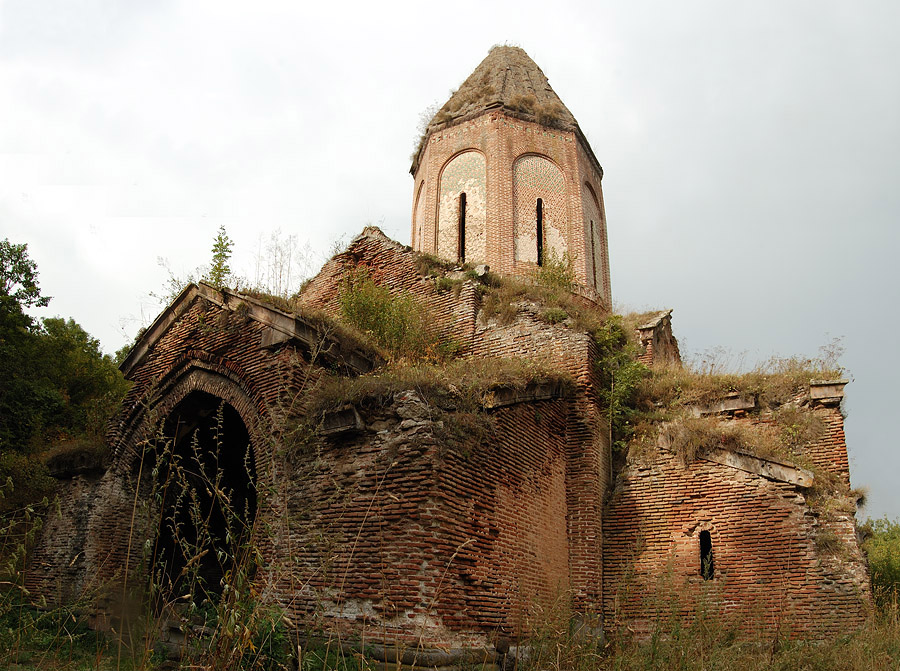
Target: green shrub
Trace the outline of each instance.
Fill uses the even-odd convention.
[[[555,307],[551,307],[543,310],[539,315],[542,320],[550,324],[558,324],[568,319],[569,315],[563,308]]]
[[[436,293],[443,294],[461,285],[461,282],[448,277],[441,276],[435,278],[434,283]]]
[[[874,595],[876,602],[883,607],[896,602],[900,594],[900,521],[891,520],[885,517],[877,520],[867,522],[862,528],[867,537],[862,545],[868,559]]]
[[[36,455],[24,455],[12,452],[2,452],[0,456],[0,514],[19,510],[23,507],[41,500],[54,492],[56,485],[56,480],[50,476],[46,466]]]
[[[572,291],[576,284],[574,268],[575,257],[565,252],[560,257],[553,249],[545,250],[544,258],[542,264],[535,269],[533,276],[535,283],[548,289],[568,292]]]
[[[610,427],[611,449],[620,452],[624,451],[632,435],[638,389],[648,374],[648,369],[636,360],[637,347],[631,342],[625,329],[622,317],[612,314],[599,326],[592,330],[592,336],[597,352],[595,364],[598,386],[597,392],[601,403],[605,408]]]
[[[343,318],[354,327],[371,336],[378,345],[385,349],[390,359],[441,359],[439,338],[433,333],[425,307],[406,291],[394,296],[387,288],[376,284],[365,270],[356,270],[348,275],[341,287],[339,302]]]

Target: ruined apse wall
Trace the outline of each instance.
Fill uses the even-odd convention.
[[[481,430],[461,422],[472,416],[458,414],[451,393],[436,402],[411,391],[397,393],[388,399],[365,399],[333,421],[326,415],[326,435],[298,448],[291,458],[293,470],[287,475],[294,484],[287,502],[291,556],[275,586],[279,593],[293,596],[286,602],[292,617],[316,630],[390,643],[453,647],[491,647],[500,639],[524,635],[528,608],[549,607],[568,590],[568,564],[566,518],[566,434],[571,402],[561,390],[553,388],[484,412]]]
[[[871,597],[866,566],[855,532],[856,497],[849,489],[847,454],[840,407],[845,381],[811,382],[808,394],[801,394],[788,405],[803,406],[821,420],[824,428],[820,436],[796,451],[825,472],[817,477],[837,476],[837,483],[816,483],[814,474],[790,464],[725,450],[712,450],[687,465],[668,449],[663,435],[649,454],[631,456],[617,479],[605,511],[603,548],[604,566],[603,612],[607,627],[626,627],[642,636],[671,621],[689,622],[699,611],[722,614],[751,638],[774,636],[829,637],[857,629],[869,613]],[[678,352],[668,310],[638,328],[645,364],[670,364]],[[755,399],[733,394],[706,408],[696,408],[698,414],[721,416],[724,422],[775,426],[772,411],[759,412]],[[713,579],[702,576],[700,534],[710,533]]]

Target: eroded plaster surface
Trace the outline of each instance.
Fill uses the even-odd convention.
[[[438,255],[449,260],[459,259],[459,231],[461,194],[465,194],[465,232],[464,261],[483,261],[486,257],[485,243],[486,201],[486,169],[484,156],[478,151],[467,151],[451,159],[444,169],[441,176],[438,222]]]
[[[513,169],[513,182],[516,261],[538,262],[537,248],[537,200],[541,200],[544,257],[561,259],[568,251],[566,236],[567,216],[565,179],[561,170],[550,160],[542,156],[526,155],[516,160]]]

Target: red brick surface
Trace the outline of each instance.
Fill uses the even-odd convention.
[[[860,627],[870,605],[865,565],[856,541],[852,514],[825,515],[808,504],[806,492],[797,487],[700,459],[686,467],[673,455],[661,452],[649,464],[633,463],[624,470],[606,509],[603,548],[605,568],[604,615],[607,626],[623,623],[639,633],[649,633],[656,623],[672,616],[688,623],[701,605],[710,612],[730,615],[748,635],[831,636]],[[715,572],[714,580],[703,580],[700,571],[699,533],[705,529],[711,533]],[[841,543],[832,554],[817,550],[817,540],[827,528]]]
[[[608,308],[611,304],[606,226],[601,186],[602,172],[575,132],[550,128],[510,116],[495,110],[430,135],[420,159],[414,182],[411,241],[417,251],[438,254],[437,225],[440,178],[443,168],[461,152],[473,149],[485,154],[487,166],[486,258],[468,260],[487,263],[494,271],[529,276],[535,264],[516,260],[514,165],[523,156],[533,155],[546,158],[557,166],[564,176],[565,195],[559,206],[564,210],[558,215],[565,224],[566,249],[573,258],[576,278]],[[599,209],[600,221],[595,222],[595,241],[593,249],[589,237],[589,212]],[[597,260],[597,287],[593,286],[594,270],[591,253]],[[597,197],[591,200],[586,184]]]
[[[664,452],[650,465],[628,464],[604,509],[610,478],[608,427],[599,401],[595,345],[587,334],[539,320],[540,307],[523,300],[509,324],[483,316],[478,283],[460,278],[459,290],[437,291],[434,279],[420,275],[414,253],[370,228],[314,278],[298,301],[301,309],[337,314],[341,280],[348,269],[364,267],[377,283],[418,297],[438,334],[458,340],[464,357],[528,357],[568,373],[574,382],[563,397],[523,402],[483,412],[491,421],[472,431],[467,413],[425,401],[412,391],[358,403],[363,429],[299,442],[281,435],[288,415],[301,413],[322,370],[294,343],[265,347],[268,326],[250,316],[237,295],[223,294],[215,302],[198,296],[149,349],[130,374],[135,383],[109,433],[114,463],[98,481],[72,480],[63,499],[64,518],[50,521],[36,552],[27,583],[35,595],[68,600],[103,584],[119,587],[127,565],[132,585],[143,586],[142,547],[155,536],[154,508],[139,457],[162,419],[192,390],[206,391],[233,405],[249,430],[262,497],[258,516],[264,564],[262,593],[285,608],[291,617],[314,628],[389,641],[424,641],[430,645],[479,646],[527,634],[528,611],[562,601],[584,616],[602,615],[606,628],[622,624],[648,632],[662,605],[688,619],[700,596],[719,610],[740,617],[745,630],[826,635],[858,625],[868,606],[868,587],[850,513],[821,512],[798,487],[703,460],[684,466]],[[840,409],[829,406],[818,409],[829,430],[808,454],[841,475],[847,472]],[[699,575],[698,533],[712,533],[717,578],[704,582]],[[838,554],[819,552],[825,529],[841,542]],[[112,602],[100,600],[99,613],[109,613]]]

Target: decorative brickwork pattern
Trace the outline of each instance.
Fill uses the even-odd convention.
[[[486,259],[486,229],[486,172],[484,155],[476,151],[467,151],[451,159],[441,172],[441,186],[438,217],[438,256],[451,261],[462,260],[483,263]],[[464,242],[463,254],[459,255],[459,223],[464,220]],[[460,211],[462,194],[465,198],[464,207],[464,216]]]
[[[519,261],[538,264],[538,201],[540,200],[541,225],[543,238],[540,242],[544,260],[554,258],[560,260],[568,253],[568,219],[565,182],[563,174],[553,162],[542,156],[527,155],[517,159],[513,165],[513,203],[515,258]]]
[[[442,169],[454,156],[475,149],[485,156],[486,167],[485,208],[485,251],[483,260],[496,272],[529,276],[534,272],[536,257],[536,240],[533,261],[516,260],[516,230],[514,210],[514,183],[513,166],[517,159],[531,155],[547,159],[562,172],[564,183],[573,183],[573,188],[566,188],[557,211],[563,214],[552,222],[558,233],[551,233],[550,245],[567,252],[573,257],[576,280],[584,288],[580,293],[608,309],[612,303],[608,283],[603,294],[596,291],[588,278],[590,242],[587,236],[582,194],[577,185],[586,181],[596,186],[599,207],[604,207],[599,185],[603,173],[579,132],[551,128],[520,119],[500,111],[492,110],[474,118],[429,134],[425,140],[415,175],[413,202],[423,182],[425,205],[422,219],[418,220],[417,209],[412,214],[412,237],[414,250],[440,256],[437,246],[438,206],[441,196],[438,177]],[[537,194],[531,204],[522,206],[522,215],[535,223]],[[594,244],[594,256],[604,254],[608,244],[604,238]],[[608,277],[608,257],[604,255],[597,262],[603,277]],[[605,236],[605,215],[604,224],[596,232],[596,236]],[[551,178],[556,181],[555,173],[549,171]]]

